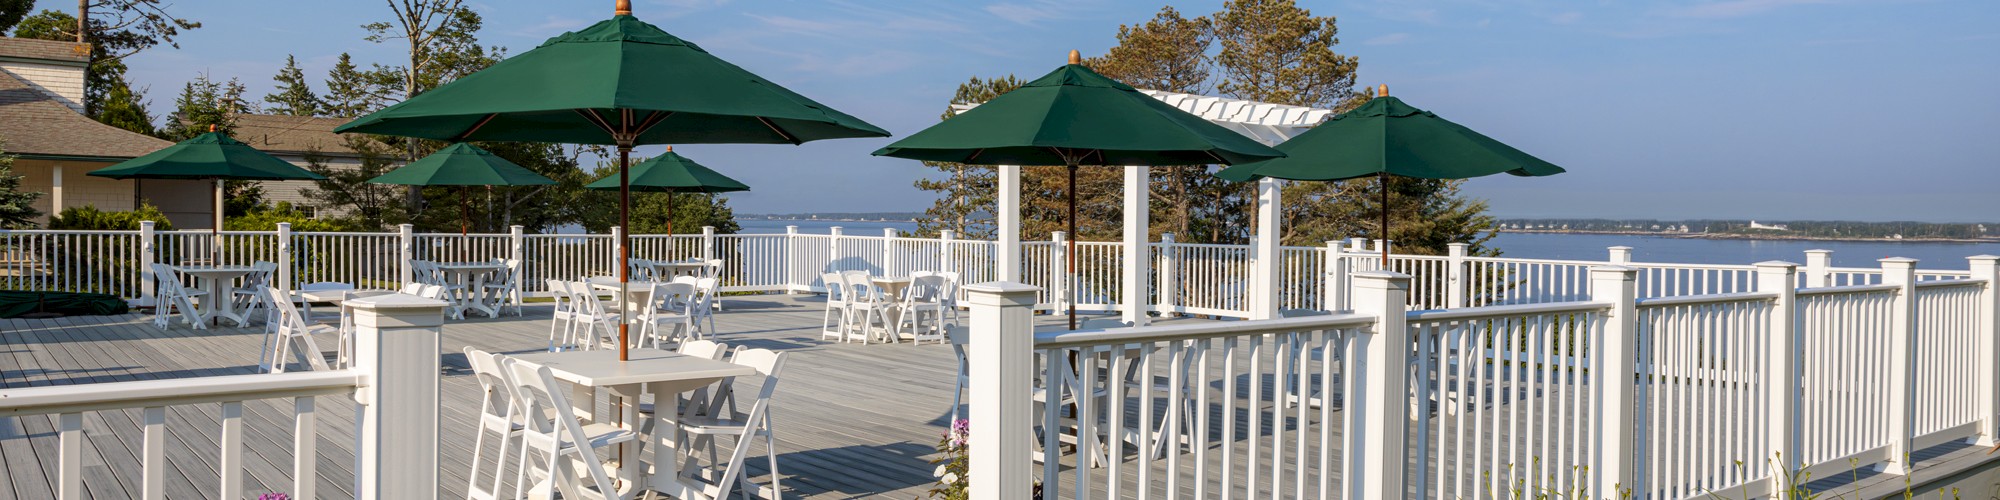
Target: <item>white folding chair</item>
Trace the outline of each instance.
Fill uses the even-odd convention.
[[[647,333],[641,338],[641,346],[650,341],[653,348],[665,348],[668,342],[678,341],[682,343],[700,339],[700,333],[697,327],[695,311],[697,307],[696,301],[699,297],[697,290],[692,284],[671,282],[655,284],[652,299],[647,308],[649,316],[643,331]],[[670,326],[672,331],[662,331]]]
[[[953,271],[937,272],[937,275],[945,278],[945,289],[942,296],[944,300],[944,309],[951,318],[952,324],[956,325],[960,324],[959,296],[962,292],[961,288],[960,273]]]
[[[688,339],[680,343],[675,350],[677,353],[697,358],[721,361],[728,352],[729,347],[725,344],[709,340]],[[704,387],[695,391],[687,396],[687,400],[698,404],[708,401],[707,395],[708,389]],[[656,403],[643,403],[639,405],[639,413],[646,415],[652,415],[656,410],[656,404],[663,395],[653,394]],[[650,418],[643,418],[641,422],[641,435],[651,435],[655,420]],[[680,406],[682,395],[668,395],[674,398],[676,407]]]
[[[521,261],[517,259],[505,259],[500,262],[505,266],[499,271],[494,274],[494,279],[485,283],[480,300],[492,303],[497,314],[508,306],[512,307],[517,317],[521,315],[522,295],[520,288]]]
[[[269,309],[265,303],[268,299],[263,292],[263,288],[275,286],[273,282],[274,274],[277,269],[277,263],[265,261],[255,261],[251,266],[253,270],[244,276],[242,286],[233,288],[231,293],[238,308],[234,313],[248,321],[259,307]]]
[[[942,297],[945,281],[943,277],[933,275],[913,276],[911,284],[904,294],[896,327],[895,337],[900,337],[907,332],[914,345],[929,340],[941,343],[945,341],[943,326],[944,307]],[[907,324],[908,330],[904,329]]]
[[[764,378],[755,401],[747,413],[732,411],[722,416],[722,398],[734,392],[735,386],[744,382],[745,376],[724,382],[730,389],[719,391],[707,407],[713,415],[688,415],[680,420],[680,431],[689,437],[681,439],[679,449],[691,451],[698,447],[708,448],[710,457],[707,474],[697,472],[691,475],[702,476],[703,484],[696,498],[719,499],[728,497],[739,482],[747,495],[773,498],[781,491],[779,481],[781,476],[775,455],[775,446],[771,428],[772,397],[779,383],[785,355],[768,349],[738,350],[730,362],[754,368]],[[771,484],[768,490],[761,489],[744,474],[744,464],[754,438],[764,439]],[[715,458],[716,436],[735,436],[735,443],[726,464],[717,462]],[[691,453],[685,471],[697,471]],[[713,468],[721,468],[717,475]]]
[[[577,320],[582,331],[577,333],[580,343],[586,350],[616,345],[618,330],[617,326],[622,316],[620,312],[615,310],[616,299],[608,301],[599,296],[596,287],[588,282],[575,282],[570,285],[576,305]]]
[[[475,440],[468,479],[467,500],[499,500],[499,491],[504,477],[512,440],[521,435],[525,427],[519,415],[509,374],[500,366],[504,358],[469,346],[463,351],[481,389],[480,413],[475,431]],[[489,432],[500,436],[489,488],[480,485],[484,441]]]
[[[177,311],[184,321],[194,329],[206,329],[206,324],[194,302],[194,297],[202,297],[206,301],[208,292],[204,290],[189,290],[182,285],[179,274],[172,266],[162,263],[153,263],[152,267],[155,281],[157,285],[154,323],[159,329],[169,329],[170,319]]]
[[[720,259],[707,259],[702,261],[702,273],[701,277],[715,280],[719,285],[721,278],[720,274],[725,262]],[[719,293],[711,293],[707,300],[709,309],[716,310],[722,310],[723,306]]]
[[[847,326],[849,310],[849,298],[851,293],[841,273],[824,273],[822,277],[823,287],[826,291],[826,308],[822,324],[822,340],[829,338],[846,341],[847,337]]]
[[[514,395],[525,421],[521,437],[520,466],[517,472],[515,498],[530,495],[541,498],[551,498],[559,491],[564,499],[595,498],[608,500],[618,497],[618,492],[595,449],[636,440],[637,435],[629,430],[603,423],[584,424],[575,416],[574,408],[566,396],[567,389],[561,386],[546,367],[509,359],[503,365],[513,377]],[[551,486],[532,492],[526,491],[532,481],[547,478]],[[577,476],[579,467],[588,477],[589,484],[579,484],[585,479]]]
[[[576,347],[573,333],[579,321],[578,305],[571,289],[573,282],[552,279],[545,282],[553,302],[553,309],[549,339],[549,351],[569,350]]]
[[[270,357],[266,360],[271,373],[285,373],[285,358],[289,354],[311,369],[319,370],[328,368],[322,352],[314,339],[314,335],[325,333],[334,335],[337,339],[342,333],[338,327],[310,320],[302,315],[284,292],[275,288],[266,288],[267,297],[276,313],[277,325],[268,333]]]
[[[894,324],[888,313],[898,305],[872,282],[871,276],[862,271],[844,271],[842,276],[852,292],[849,301],[849,318],[847,332],[850,339],[858,336],[865,345],[878,336],[875,326],[880,325],[881,337],[892,343],[896,340],[893,332]]]
[[[698,336],[714,336],[718,333],[715,328],[714,311],[720,308],[719,295],[719,280],[715,278],[700,278],[695,281],[696,296],[693,300],[695,305],[691,312],[696,316],[692,324],[699,333]],[[704,320],[707,324],[706,328],[699,326]]]

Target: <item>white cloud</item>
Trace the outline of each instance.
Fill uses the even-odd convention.
[[[1666,10],[1665,14],[1676,17],[1701,18],[1709,18],[1713,19],[1742,17],[1759,14],[1791,6],[1829,3],[1829,0],[1724,0],[1679,7]]]

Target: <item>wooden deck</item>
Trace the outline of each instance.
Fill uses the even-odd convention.
[[[762,295],[730,298],[717,318],[724,343],[792,353],[774,410],[785,496],[810,498],[919,497],[932,485],[934,447],[946,426],[956,363],[947,345],[847,344],[820,340],[818,326],[824,306],[815,296]],[[152,326],[148,315],[0,320],[0,385],[9,388],[256,373],[261,337],[257,328],[192,330],[180,324],[165,332]],[[469,345],[496,352],[517,353],[540,351],[547,346],[548,307],[529,304],[523,316],[448,322],[444,329],[441,467],[439,498],[464,498],[478,390],[460,351]],[[140,411],[87,412],[83,482],[90,498],[130,498],[139,495]],[[215,494],[219,404],[172,407],[168,410],[168,498],[213,498]],[[0,498],[52,498],[58,447],[52,415],[23,418],[0,418]],[[288,400],[245,403],[245,490],[248,495],[289,490],[291,465],[291,406]],[[322,497],[345,498],[352,496],[354,402],[338,396],[319,398],[319,487]],[[760,481],[769,476],[759,459],[751,466]],[[1051,325],[1062,318],[1042,316]]]

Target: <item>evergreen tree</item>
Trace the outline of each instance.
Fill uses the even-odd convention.
[[[201,74],[187,84],[175,101],[176,109],[168,117],[168,122],[161,131],[162,138],[176,142],[189,139],[212,130],[227,133],[233,133],[238,118],[249,111],[248,104],[243,99],[244,88],[235,78],[226,83],[219,83],[210,79],[206,74]]]
[[[1205,95],[1211,87],[1213,65],[1207,53],[1214,40],[1213,21],[1206,17],[1186,18],[1170,6],[1163,8],[1144,25],[1120,26],[1116,44],[1102,57],[1092,59],[1089,64],[1093,70],[1139,88]],[[1212,176],[1218,168],[1210,165],[1154,167],[1149,184],[1151,197],[1155,200],[1149,218],[1153,222],[1149,237],[1156,238],[1163,232],[1172,232],[1185,242],[1217,242],[1237,231],[1243,224],[1210,224],[1206,221],[1241,217],[1242,211],[1233,209],[1241,203],[1242,187]]]
[[[368,180],[386,173],[397,165],[395,152],[381,143],[363,135],[347,134],[345,145],[359,155],[360,164],[352,168],[336,167],[328,163],[324,155],[315,153],[306,155],[306,168],[327,178],[314,181],[315,187],[303,190],[301,195],[347,213],[345,217],[355,227],[378,231],[409,221],[409,215],[401,202],[402,187],[398,186],[369,183]]]
[[[100,108],[96,119],[102,123],[144,135],[158,135],[142,93],[132,90],[120,76],[111,88]]]
[[[0,0],[0,33],[5,33],[21,22],[34,7],[35,0]]]
[[[343,52],[325,80],[326,93],[321,111],[326,116],[342,118],[356,118],[386,106],[386,97],[379,92],[368,79],[365,73],[354,64],[350,54]]]
[[[997,202],[995,196],[997,169],[992,166],[928,161],[923,163],[926,167],[939,170],[946,175],[945,179],[919,178],[912,184],[919,189],[939,193],[939,198],[925,212],[926,218],[918,221],[917,235],[934,236],[942,230],[952,230],[962,238],[991,239],[995,237],[994,215]],[[957,87],[951,103],[980,103],[1020,87],[1027,81],[1009,75],[998,78],[973,78]],[[948,119],[953,113],[948,107],[940,119]]]
[[[33,228],[35,224],[34,219],[42,214],[31,205],[43,195],[43,193],[21,190],[21,181],[23,176],[15,174],[12,169],[14,156],[4,154],[4,149],[0,149],[0,229],[26,229]]]
[[[302,71],[298,66],[294,56],[288,54],[285,66],[273,78],[278,84],[274,92],[265,96],[264,100],[266,104],[265,111],[269,113],[293,116],[316,116],[322,113],[326,105],[311,88]]]

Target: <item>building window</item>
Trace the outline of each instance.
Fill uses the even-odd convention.
[[[301,213],[307,218],[312,219],[319,219],[319,214],[317,208],[311,205],[294,205],[294,208]]]

